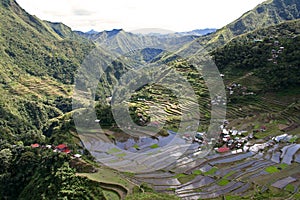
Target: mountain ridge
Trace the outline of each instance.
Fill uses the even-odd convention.
[[[31,199],[32,197],[50,199],[67,197],[81,199],[85,198],[94,199],[105,198],[99,184],[77,176],[74,170],[87,170],[85,162],[92,163],[92,170],[97,165],[87,150],[82,147],[72,117],[72,95],[77,71],[85,58],[95,47],[97,42],[106,47],[101,53],[108,58],[108,68],[103,75],[96,93],[98,117],[109,118],[109,106],[106,101],[102,102],[98,99],[110,97],[115,82],[129,70],[134,70],[134,63],[126,61],[125,55],[129,58],[139,57],[138,64],[154,61],[165,61],[167,68],[157,72],[163,79],[172,67],[185,76],[195,89],[198,96],[201,109],[201,125],[209,122],[211,101],[203,79],[194,67],[182,59],[167,59],[162,49],[177,43],[178,46],[188,45],[194,41],[208,45],[210,52],[216,51],[215,58],[224,76],[226,87],[235,82],[245,85],[248,96],[237,92],[230,96],[227,117],[233,120],[232,124],[242,128],[259,127],[266,124],[271,129],[254,135],[261,138],[282,133],[277,126],[284,124],[293,131],[299,121],[299,103],[295,94],[299,89],[283,91],[291,81],[298,87],[299,46],[293,47],[300,42],[300,37],[289,33],[299,33],[299,21],[283,22],[287,19],[298,18],[298,13],[292,7],[298,8],[298,1],[292,0],[285,4],[279,0],[269,1],[257,7],[257,13],[267,13],[260,7],[276,10],[269,13],[275,16],[273,21],[264,19],[256,28],[254,20],[260,20],[260,15],[252,16],[251,11],[231,24],[215,33],[201,37],[184,37],[164,38],[139,36],[120,30],[102,33],[97,38],[90,34],[86,39],[63,24],[43,21],[27,13],[13,0],[2,0],[0,6],[0,106],[0,197],[7,199]],[[140,101],[131,104],[134,112],[132,118],[139,122],[148,108],[149,102],[156,98],[175,126],[180,120],[181,107],[177,105],[173,93],[154,84],[147,93],[137,93],[133,96],[132,101]],[[83,158],[77,160],[80,166],[70,167],[70,156],[46,148],[46,144],[52,145],[67,144],[74,154],[81,153]],[[171,177],[172,182],[187,178],[186,182],[198,175],[206,175],[198,171],[191,171],[191,175],[179,174],[171,169],[163,172]],[[269,40],[274,31],[278,33],[278,40],[286,49],[278,53],[281,46],[274,48],[279,57],[276,63],[267,61],[268,56],[276,56],[272,49],[276,39]],[[261,92],[261,80],[277,85],[283,83],[284,88],[279,88],[279,97],[268,88]],[[153,192],[146,183],[131,190],[135,193],[146,196]],[[261,28],[269,25],[264,22],[279,23],[277,15],[282,16],[282,24],[265,29]],[[173,188],[162,189],[160,181],[159,189],[169,193],[174,193]],[[271,73],[271,80],[265,79],[266,70]],[[111,176],[124,178],[125,174],[114,173]],[[262,193],[253,191],[253,196],[259,198]],[[183,158],[178,170],[187,163]],[[194,111],[186,105],[187,111],[192,115]],[[33,148],[30,144],[39,144],[41,148]],[[114,135],[103,135],[114,141]],[[290,73],[282,75],[282,71],[290,69]],[[119,154],[117,162],[122,161],[123,155]],[[131,178],[136,174],[128,173],[127,175]],[[102,178],[103,174],[91,174]],[[118,53],[116,55],[110,54],[110,50]],[[245,27],[248,19],[251,26]],[[292,37],[280,37],[285,34]],[[148,46],[161,47],[152,49]],[[277,81],[276,77],[285,78]],[[284,34],[276,29],[281,28]],[[280,5],[287,8],[279,9]],[[159,197],[153,194],[153,199]],[[243,18],[246,22],[239,22]],[[254,75],[261,75],[257,79]],[[215,178],[214,174],[208,178]],[[93,119],[90,123],[96,124]],[[159,43],[165,42],[164,46]],[[265,33],[266,38],[262,38]],[[120,54],[125,56],[120,58]]]
[[[196,42],[199,43],[209,51],[210,51],[225,44],[235,37],[242,34],[256,29],[263,28],[280,23],[286,21],[300,18],[300,2],[296,0],[285,1],[283,0],[267,0],[244,14],[240,17],[227,25],[219,29],[214,33],[201,37]],[[191,46],[187,48],[193,48],[191,43]]]

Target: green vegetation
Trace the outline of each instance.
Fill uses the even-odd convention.
[[[178,178],[176,179],[188,176],[185,174],[179,173],[181,174],[177,174],[173,177],[176,178]]]
[[[6,148],[0,151],[1,167],[0,190],[2,198],[11,199],[16,199],[18,198],[23,199],[38,198],[42,196],[46,199],[51,199],[60,197],[64,197],[86,199],[101,199],[103,195],[102,191],[98,184],[85,178],[77,177],[74,169],[70,168],[69,163],[69,156],[59,153],[55,153],[50,150],[31,149],[31,147],[17,146],[8,146],[6,143]],[[12,189],[11,185],[15,186]]]
[[[224,45],[225,44],[235,37],[258,29],[262,29],[270,26],[278,24],[285,21],[299,18],[300,3],[296,0],[287,1],[283,0],[268,0],[259,5],[255,8],[247,12],[239,18],[231,23],[216,31],[216,33],[201,37],[198,40],[199,43],[204,45],[209,51]]]
[[[285,163],[282,163],[278,165],[278,168],[282,170],[287,168],[289,165]]]
[[[235,38],[226,45],[215,52],[215,61],[219,69],[230,76],[234,70],[243,74],[251,72],[262,81],[264,90],[277,90],[289,88],[293,88],[300,83],[298,67],[300,63],[296,56],[300,51],[298,43],[300,42],[300,37],[299,32],[293,31],[300,28],[300,20],[295,20],[293,21],[287,22],[274,26],[263,29],[260,29]],[[261,38],[261,41],[257,42],[257,38]]]
[[[221,179],[216,183],[221,186],[226,186],[230,181],[226,179]]]
[[[232,171],[228,173],[223,177],[221,178],[226,179],[236,173],[235,171]]]
[[[280,172],[281,171],[277,168],[279,167],[274,166],[270,166],[266,168],[265,171],[271,174],[274,173]]]
[[[217,167],[215,167],[211,168],[209,171],[202,173],[205,175],[214,175],[218,169]]]
[[[287,168],[288,166],[287,164],[283,163],[273,166],[270,166],[265,169],[265,171],[271,174],[280,172],[282,170]]]
[[[120,154],[116,154],[115,156],[120,158],[126,156],[128,154],[124,153],[118,153]]]
[[[130,191],[134,186],[133,184],[124,178],[122,177],[121,173],[118,172],[114,170],[105,167],[101,167],[96,169],[99,170],[95,173],[78,173],[78,175],[82,177],[86,177],[91,180],[101,183],[105,183],[114,185],[118,186],[119,185],[125,191]]]
[[[291,184],[288,184],[285,188],[286,191],[293,193],[295,191],[295,187]]]
[[[150,146],[151,149],[155,149],[160,147],[159,146],[158,144],[154,144]]]
[[[109,150],[108,149],[107,153],[112,154],[118,153],[122,151],[121,150],[117,148],[113,148]]]
[[[226,200],[236,200],[245,199],[243,197],[230,195],[227,195],[223,198]]]
[[[192,174],[197,175],[201,175],[202,173],[202,171],[200,170],[194,170],[192,173]]]
[[[229,177],[236,173],[235,171],[230,171],[232,172],[227,173],[225,176],[221,177],[221,179],[217,181],[217,184],[221,186],[225,186],[231,181],[227,179],[229,178],[227,177]]]
[[[146,192],[144,193],[129,195],[130,196],[126,197],[126,200],[155,200],[153,199],[158,200],[177,200],[181,199],[173,195],[171,195],[160,193],[153,193]]]
[[[193,178],[194,180],[196,176],[200,175],[198,171],[196,171],[191,174],[181,174],[183,173],[177,174],[173,177],[176,178],[177,178],[180,183],[184,184],[188,182],[193,180]],[[201,174],[201,171],[200,172]]]
[[[179,199],[171,195],[155,193],[148,184],[136,185],[127,179],[136,175],[132,173],[121,173],[97,165],[88,150],[81,146],[72,117],[72,96],[76,71],[90,51],[96,46],[92,41],[101,42],[113,38],[112,43],[108,45],[105,54],[109,58],[109,51],[117,47],[120,54],[135,48],[141,48],[135,44],[155,44],[158,38],[132,35],[122,30],[101,33],[99,38],[92,37],[88,40],[61,23],[46,22],[28,14],[13,0],[2,0],[0,4],[0,94],[0,199],[121,199]],[[240,83],[248,89],[244,91],[237,91],[232,95],[227,95],[229,100],[227,118],[238,119],[237,125],[259,129],[262,125],[267,124],[267,131],[256,133],[255,138],[266,138],[280,133],[278,126],[282,124],[287,125],[290,130],[298,133],[294,125],[299,123],[299,87],[300,22],[298,18],[300,8],[299,1],[274,0],[265,2],[232,23],[212,34],[196,39],[209,50],[221,72],[225,74],[224,79],[226,86],[234,82]],[[108,99],[112,96],[112,90],[124,72],[135,71],[142,64],[149,62],[164,62],[164,68],[157,72],[160,80],[172,80],[173,76],[170,72],[174,70],[187,80],[193,88],[198,99],[201,121],[199,129],[205,131],[210,121],[211,99],[203,78],[193,65],[180,58],[160,49],[146,48],[129,53],[107,64],[107,69],[99,81],[95,94],[97,118],[102,126],[117,130]],[[161,114],[150,111],[154,107],[166,113],[167,122],[158,135],[168,136],[167,129],[176,131],[181,121],[182,112],[188,112],[191,118],[196,113],[191,107],[191,101],[188,96],[184,101],[185,106],[180,105],[175,93],[182,91],[182,87],[176,82],[171,86],[176,86],[175,92],[158,84],[147,85],[136,90],[128,101],[131,118],[140,126],[151,125],[156,126],[162,122]],[[257,199],[278,198],[284,199],[294,192],[295,187],[289,183],[284,191],[257,191],[249,194],[249,198]],[[57,145],[63,143],[68,145],[72,153],[83,153],[82,158],[75,161],[69,155],[55,152],[51,149],[29,147],[33,143]],[[218,168],[214,167],[205,173],[195,169],[190,175],[180,173],[175,176],[183,185],[201,175],[215,177]],[[185,45],[195,38],[188,36],[180,38],[159,39],[167,46],[180,43],[185,51]],[[267,167],[265,171],[275,176],[288,167],[285,163]],[[231,181],[227,179],[236,172],[232,171],[219,179],[216,184],[224,187]],[[107,151],[121,160],[126,154],[116,147]],[[151,73],[145,75],[137,72],[135,78],[145,80],[152,76]],[[300,142],[297,135],[288,142]],[[135,85],[138,81],[132,78],[130,85]],[[154,144],[149,147],[155,150],[160,145]],[[113,142],[117,139],[114,135],[108,135]],[[175,188],[168,188],[167,192],[174,192]],[[120,93],[121,97],[126,88],[122,87]],[[88,82],[82,82],[83,87],[88,86]],[[224,199],[236,199],[232,195]],[[242,92],[255,93],[247,96]],[[293,194],[295,199],[300,198],[298,194]],[[136,143],[133,148],[140,148]]]
[[[105,199],[114,200],[119,200],[120,198],[118,194],[112,191],[107,190],[103,190],[103,194],[105,198]]]
[[[55,32],[48,23],[42,21],[35,17],[30,15],[20,8],[16,2],[7,0],[0,4],[0,11],[1,15],[0,22],[1,26],[0,29],[1,35],[0,44],[0,90],[1,94],[0,103],[1,107],[0,111],[1,115],[0,124],[1,138],[11,143],[21,141],[26,145],[35,142],[43,142],[43,133],[47,136],[51,135],[50,129],[55,128],[54,121],[64,113],[71,111],[71,100],[70,96],[72,93],[71,84],[73,84],[75,72],[88,52],[94,48],[94,44],[81,37],[77,36],[74,40],[66,35],[62,37]],[[71,29],[65,26],[66,29]]]

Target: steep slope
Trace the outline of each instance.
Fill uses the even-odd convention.
[[[200,37],[197,42],[204,46],[208,51],[210,51],[225,44],[229,41],[236,36],[246,33],[253,30],[263,28],[280,23],[286,21],[300,18],[300,2],[297,0],[287,0],[289,1],[281,0],[267,0],[253,9],[244,14],[236,20],[213,33],[203,37]],[[188,48],[193,48],[193,44],[191,44]]]
[[[71,108],[64,104],[70,102],[69,98],[71,94],[71,85],[74,81],[74,75],[76,70],[80,65],[85,56],[95,45],[83,39],[79,40],[72,40],[65,37],[63,38],[55,32],[49,24],[35,17],[30,15],[25,11],[13,0],[6,0],[1,2],[0,7],[0,30],[1,34],[0,41],[0,68],[1,112],[1,137],[7,138],[6,135],[10,135],[7,139],[14,141],[15,134],[23,134],[26,132],[33,137],[37,131],[40,135],[43,129],[47,127],[47,121],[52,118],[57,117]],[[60,25],[68,30],[68,26]],[[22,137],[27,138],[24,134]]]
[[[51,144],[67,143],[75,154],[79,142],[75,135],[70,132],[72,125],[68,116],[62,115],[71,110],[71,101],[72,87],[75,71],[80,65],[86,54],[95,46],[83,38],[76,41],[67,36],[68,32],[63,36],[56,33],[51,24],[42,21],[26,12],[14,0],[2,0],[0,4],[0,107],[0,199],[29,199],[36,198],[53,199],[67,197],[81,199],[85,198],[94,199],[103,199],[103,193],[98,183],[76,176],[75,170],[70,167],[69,162],[71,157],[65,154],[55,152],[51,149],[42,148],[42,145]],[[34,143],[40,143],[40,148],[33,149],[29,146]],[[61,24],[60,29],[69,30],[71,29]]]
[[[263,121],[276,120],[288,126],[286,130],[293,131],[298,135],[297,128],[300,124],[299,105],[299,95],[300,75],[299,68],[300,64],[298,56],[300,53],[299,45],[300,45],[300,19],[289,21],[280,24],[248,33],[235,38],[223,47],[215,50],[212,54],[219,69],[224,75],[224,81],[227,87],[228,95],[228,114],[233,120],[235,115],[253,116],[257,117],[250,119],[254,122],[263,124]],[[280,133],[279,128],[274,125],[272,131],[262,135]],[[243,86],[239,88],[234,87],[234,84],[239,84]]]
[[[244,75],[251,72],[258,77],[264,82],[262,90],[278,90],[290,87],[294,87],[300,84],[300,73],[298,69],[300,64],[298,57],[300,53],[299,45],[300,35],[300,19],[284,22],[278,25],[254,31],[235,38],[223,47],[216,50],[213,54],[215,57],[215,61],[221,72],[230,75],[238,76],[239,75]],[[229,79],[232,77],[226,77]]]

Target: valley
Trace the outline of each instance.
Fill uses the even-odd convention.
[[[300,41],[300,5],[298,1],[268,0],[221,29],[207,29],[203,35],[195,31],[171,34],[134,34],[121,29],[99,32],[93,31],[86,33],[75,31],[63,24],[44,21],[29,14],[13,0],[3,0],[0,4],[0,146],[0,199],[146,199],[299,199],[300,181],[300,73],[299,69]],[[67,151],[58,149],[60,145],[67,147]]]

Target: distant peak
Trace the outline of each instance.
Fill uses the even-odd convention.
[[[94,29],[89,30],[91,31],[86,32],[86,34],[98,34],[99,32],[94,30]]]
[[[111,37],[118,34],[119,33],[123,31],[123,29],[114,29],[110,31],[105,31],[108,35],[108,37]]]
[[[218,29],[212,28],[206,28],[204,29],[196,29],[191,31],[183,32],[178,32],[175,34],[186,35],[191,35],[200,36],[209,34],[214,32]]]

